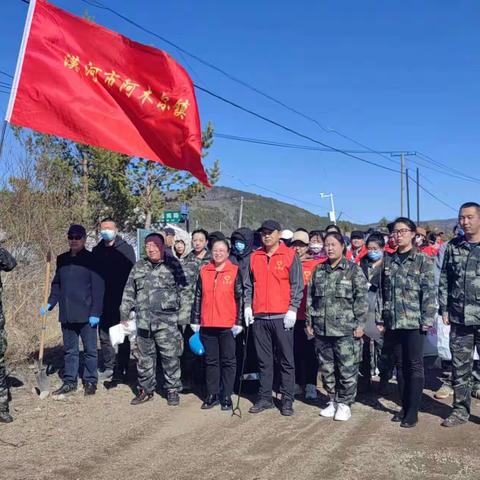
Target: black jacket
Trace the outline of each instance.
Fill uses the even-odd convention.
[[[231,249],[230,260],[235,264],[239,266],[243,279],[248,270],[249,266],[250,256],[253,250],[254,236],[253,231],[246,227],[242,227],[234,231],[231,236]],[[245,250],[241,253],[236,251],[234,245],[237,240],[244,242],[246,245]]]
[[[51,292],[47,303],[51,304],[50,311],[59,302],[59,319],[61,323],[86,323],[90,316],[101,317],[104,292],[104,282],[99,273],[93,254],[84,249],[75,256],[71,256],[69,251],[57,256],[57,269],[51,285]]]
[[[136,261],[135,253],[133,247],[125,242],[120,236],[116,236],[114,244],[109,248],[102,239],[92,250],[98,270],[105,284],[105,292],[103,302],[102,322],[111,326],[120,323],[120,317],[119,309],[122,299],[123,291],[130,272]]]

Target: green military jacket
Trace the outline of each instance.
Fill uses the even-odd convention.
[[[439,299],[440,313],[448,313],[451,322],[468,325],[480,325],[480,245],[472,246],[466,241],[465,237],[461,237],[451,240],[448,245],[445,252],[443,264],[440,276],[439,291]]]
[[[181,302],[182,292],[186,285],[185,277],[179,261],[174,256],[167,256],[161,263],[153,263],[146,259],[139,260],[131,270],[124,291],[120,311],[121,321],[127,320],[132,309],[136,314],[137,328],[154,331],[160,328],[162,324],[177,323]]]
[[[199,274],[200,268],[210,262],[211,256],[208,252],[203,259],[199,259],[193,250],[181,260],[180,260],[183,270],[186,282],[186,285],[183,291],[182,302],[178,318],[178,325],[187,325],[191,323],[191,315],[195,294],[195,289]]]
[[[333,336],[337,337],[351,335],[356,328],[364,328],[367,319],[368,305],[368,285],[366,277],[359,266],[352,262],[348,262],[343,257],[339,264],[333,269],[329,263],[318,264],[309,281],[307,293],[306,324],[313,326],[315,333],[320,336]]]
[[[433,326],[437,312],[433,261],[413,247],[403,264],[396,253],[386,255],[381,279],[383,304],[382,317],[377,323],[382,324],[388,329],[394,330],[401,329],[411,330]]]

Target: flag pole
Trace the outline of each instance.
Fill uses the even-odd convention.
[[[2,154],[6,131],[7,123],[10,123],[12,113],[16,97],[18,86],[23,64],[24,57],[31,26],[32,20],[36,5],[36,0],[30,0],[30,1],[21,44],[19,54],[17,60],[16,68],[11,90],[5,118],[2,127],[0,139],[0,159]]]

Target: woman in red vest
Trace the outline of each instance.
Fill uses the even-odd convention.
[[[241,275],[238,266],[233,264],[229,259],[230,248],[227,240],[219,239],[212,244],[212,261],[208,264],[201,268],[196,287],[195,298],[192,311],[192,322],[191,327],[194,332],[200,331],[201,339],[205,349],[205,362],[207,395],[202,405],[201,409],[209,409],[221,403],[222,410],[230,410],[232,406],[231,396],[233,391],[236,369],[236,361],[235,338],[243,329],[241,325],[242,313],[242,299],[243,291]],[[220,391],[223,392],[220,400]]]

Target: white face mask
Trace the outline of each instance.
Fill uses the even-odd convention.
[[[318,243],[313,243],[309,245],[309,249],[312,253],[317,254],[321,253],[323,249],[323,245]]]

